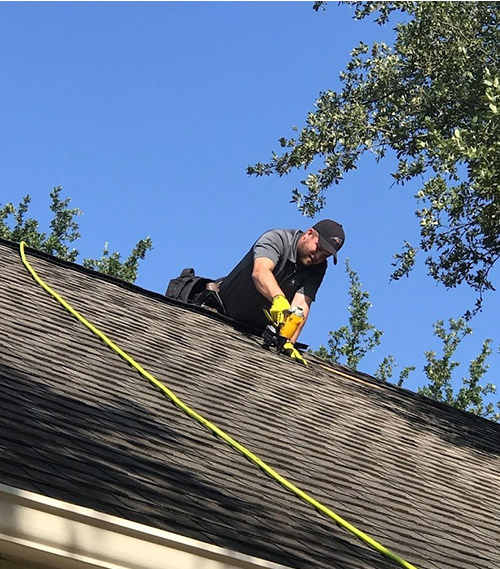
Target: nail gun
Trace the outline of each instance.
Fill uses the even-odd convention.
[[[285,343],[291,339],[304,319],[304,313],[301,307],[295,305],[290,307],[286,314],[285,320],[281,325],[277,325],[272,322],[266,326],[263,335],[263,348],[268,349],[275,346],[279,354],[282,350]],[[269,316],[267,317],[271,320]]]

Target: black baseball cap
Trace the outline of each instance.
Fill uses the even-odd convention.
[[[333,255],[334,263],[337,264],[337,253],[343,245],[345,240],[345,234],[342,225],[332,220],[327,219],[317,222],[313,227],[319,233],[319,242],[321,247]]]

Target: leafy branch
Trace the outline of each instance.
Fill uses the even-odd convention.
[[[70,198],[60,199],[62,187],[54,187],[50,193],[52,216],[49,233],[41,231],[37,220],[27,217],[32,197],[26,194],[17,207],[10,202],[0,208],[0,237],[15,242],[24,241],[31,247],[55,256],[66,261],[75,262],[79,254],[78,250],[69,246],[80,237],[79,226],[75,218],[82,213],[78,208],[69,208]],[[135,282],[138,273],[139,261],[145,258],[146,253],[154,247],[149,237],[139,241],[126,260],[122,263],[120,253],[110,253],[106,242],[101,259],[83,259],[83,265],[108,275],[116,277],[129,282]]]

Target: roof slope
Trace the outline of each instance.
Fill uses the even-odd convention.
[[[500,425],[433,402],[411,392],[316,360],[307,368],[261,348],[259,339],[236,330],[224,320],[177,305],[160,296],[28,249],[29,261],[42,278],[90,321],[193,408],[220,427],[303,490],[421,569],[497,569],[500,565]],[[395,566],[290,494],[176,408],[64,310],[34,282],[21,263],[16,246],[0,240],[0,402],[0,482],[296,568],[363,569]]]

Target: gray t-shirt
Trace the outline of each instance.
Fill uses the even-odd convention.
[[[220,295],[228,315],[235,320],[252,326],[262,331],[268,323],[262,309],[268,309],[271,304],[256,288],[252,278],[253,264],[255,259],[261,257],[269,258],[275,265],[273,273],[286,298],[291,302],[296,292],[300,292],[313,300],[326,272],[327,262],[325,261],[317,265],[309,266],[300,265],[297,261],[297,243],[303,232],[299,230],[285,229],[274,229],[266,232],[255,242],[250,250],[240,262],[222,282],[220,286]]]

